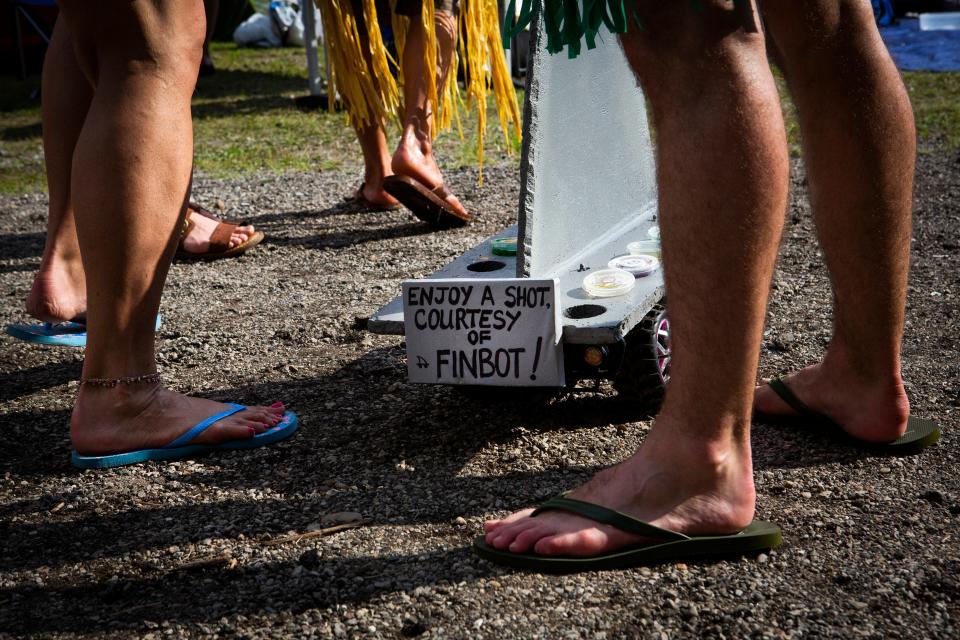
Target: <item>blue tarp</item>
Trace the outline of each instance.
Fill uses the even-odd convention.
[[[941,30],[937,31],[920,31],[918,19],[901,19],[898,24],[881,28],[880,32],[899,69],[906,71],[960,71],[960,31]]]
[[[895,20],[894,12],[891,0],[872,0],[873,11],[878,25],[883,27],[890,26]]]

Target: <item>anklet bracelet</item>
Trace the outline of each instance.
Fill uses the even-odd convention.
[[[155,384],[161,382],[161,374],[157,373],[146,374],[135,376],[116,378],[81,378],[80,385],[85,385],[100,387],[114,387],[118,385],[128,385],[144,383]]]

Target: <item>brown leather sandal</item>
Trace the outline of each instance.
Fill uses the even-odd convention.
[[[231,224],[238,226],[245,226],[249,224],[246,220],[234,220],[222,218],[208,209],[194,202],[188,202],[188,216],[191,211],[209,219],[222,223]]]
[[[447,202],[447,198],[452,194],[443,183],[431,189],[414,179],[407,176],[394,175],[386,178],[384,182],[384,189],[405,206],[418,218],[437,229],[443,229],[466,226],[473,218],[468,214],[460,213]]]
[[[191,261],[204,260],[212,260],[235,257],[241,255],[261,242],[264,238],[264,234],[257,230],[241,244],[231,247],[230,242],[234,230],[241,225],[219,221],[211,236],[207,251],[203,253],[188,252],[184,247],[184,240],[194,228],[195,224],[189,216],[185,217],[175,258],[179,260]]]

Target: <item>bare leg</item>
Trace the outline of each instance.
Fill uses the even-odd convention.
[[[65,24],[58,22],[51,39],[42,76],[44,148],[49,197],[47,234],[43,257],[26,302],[27,313],[41,320],[51,322],[70,320],[86,313],[86,286],[76,229],[70,188],[74,150],[91,102],[93,91],[90,81],[81,71]],[[193,216],[195,227],[184,242],[187,250],[201,253],[206,251],[216,223],[201,216]],[[237,227],[231,239],[231,246],[239,245],[254,233],[253,226]]]
[[[622,39],[625,52],[649,98],[658,135],[658,177],[665,272],[675,344],[671,384],[655,425],[633,457],[598,474],[572,496],[622,511],[659,526],[690,534],[737,532],[752,521],[755,501],[749,435],[751,405],[767,294],[787,197],[787,148],[777,92],[766,58],[762,35],[745,33],[725,1],[704,2],[700,13],[687,4],[643,0],[636,5],[646,32],[632,31]],[[525,510],[486,525],[488,543],[497,548],[551,555],[595,555],[641,542],[641,538],[569,514],[550,512],[533,518]]]
[[[398,206],[399,202],[384,190],[384,179],[393,174],[385,133],[382,122],[375,125],[355,128],[363,156],[365,168],[362,195],[368,202],[386,207]],[[357,16],[361,42],[361,46],[368,68],[372,68],[371,60],[364,19],[362,13]]]
[[[74,0],[61,0],[61,17],[69,31],[81,70],[94,88],[93,98],[74,151],[71,190],[88,292],[88,343],[83,372],[84,378],[117,378],[154,372],[154,322],[189,188],[192,139],[190,99],[195,84],[202,42],[203,13],[200,3],[131,3],[115,0],[91,3]],[[182,396],[150,383],[103,388],[81,385],[71,420],[71,434],[76,450],[89,455],[165,445],[200,420],[227,408],[219,403]],[[202,434],[197,443],[251,437],[267,424],[279,421],[280,409],[256,407],[228,418]]]
[[[423,63],[425,40],[425,35],[421,20],[417,17],[411,19],[402,61],[404,74],[404,102],[405,108],[404,127],[398,147],[392,159],[392,168],[395,173],[412,177],[428,187],[433,188],[443,184],[443,177],[433,154],[432,145],[434,126],[435,106],[430,104],[427,96],[425,72]],[[437,87],[438,94],[442,94],[451,67],[457,40],[457,17],[445,11],[435,11],[435,24],[439,57]],[[449,195],[446,202],[465,215],[465,209],[455,196]]]
[[[387,146],[385,133],[382,126],[372,126],[357,129],[357,136],[364,158],[365,170],[363,188],[363,196],[367,201],[384,206],[396,206],[399,202],[383,189],[384,178],[393,174],[390,163],[390,156]]]
[[[90,104],[93,89],[78,67],[65,25],[58,20],[45,60],[42,81],[43,138],[49,197],[47,234],[43,257],[26,302],[27,313],[43,321],[56,322],[69,320],[86,312],[86,289],[70,194],[71,166],[74,148]]]
[[[763,13],[799,112],[812,204],[819,238],[831,276],[835,302],[833,338],[822,362],[788,378],[787,383],[804,402],[835,419],[853,436],[870,441],[890,441],[903,434],[910,408],[900,377],[900,349],[903,327],[911,229],[911,206],[915,153],[915,131],[909,97],[877,30],[868,4],[851,0],[799,0],[795,2],[764,2]],[[783,415],[792,411],[766,386],[758,388],[754,405],[758,411]]]

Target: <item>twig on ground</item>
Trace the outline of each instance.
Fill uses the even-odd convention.
[[[368,519],[360,522],[350,523],[333,526],[308,532],[291,534],[263,541],[262,544],[271,546],[315,538],[328,536],[346,530],[358,528],[370,523]]]
[[[237,565],[237,562],[230,553],[226,552],[216,555],[203,557],[180,564],[173,570],[183,570],[187,571],[200,569],[222,565],[226,565],[226,568],[231,569]]]

